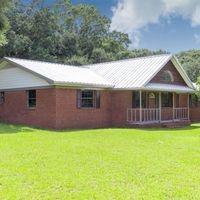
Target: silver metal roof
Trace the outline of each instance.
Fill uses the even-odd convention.
[[[126,88],[127,89],[140,88],[144,86],[152,77],[155,74],[172,58],[172,55],[160,55],[156,56],[146,57],[132,59],[124,60],[113,62],[103,63],[92,65],[89,66],[91,70],[92,70],[103,77],[107,80],[108,80],[114,85],[116,89],[122,89]]]
[[[9,61],[10,61],[15,64],[19,65],[21,67],[47,79],[53,84],[58,85],[62,84],[72,86],[81,86],[96,87],[107,88],[114,87],[111,83],[101,76],[94,72],[88,68],[84,67],[78,67],[60,64],[45,62],[29,60],[13,58],[4,58]]]
[[[155,90],[163,86],[163,89],[170,89],[166,84],[158,85],[147,85],[154,76],[171,60],[185,81],[188,86],[188,90],[187,91],[195,89],[193,84],[190,80],[178,61],[173,55],[169,54],[159,55],[147,57],[136,58],[117,61],[97,64],[89,65],[82,67],[78,67],[60,64],[45,62],[29,60],[13,58],[4,58],[4,60],[11,62],[39,76],[48,80],[55,85],[79,86],[86,87],[109,88],[123,90],[135,90],[147,88],[150,89],[150,87],[154,88]],[[177,86],[176,86],[169,91],[173,91],[176,87],[176,89],[185,90]]]

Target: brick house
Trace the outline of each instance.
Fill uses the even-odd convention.
[[[12,58],[3,58],[0,64],[0,120],[4,122],[19,124],[23,124],[53,129],[78,128],[117,127],[144,125],[181,124],[188,124],[192,121],[200,120],[200,110],[189,107],[190,95],[195,92],[195,88],[176,58],[172,55],[160,55],[158,56],[145,57],[78,67],[52,63]]]

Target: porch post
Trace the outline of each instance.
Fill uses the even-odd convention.
[[[173,122],[175,118],[175,93],[173,91]]]
[[[162,110],[161,112],[162,106],[162,101],[161,103],[162,99],[161,96],[161,92],[159,92],[159,121],[161,124],[162,118],[161,114],[162,116]]]
[[[142,91],[140,89],[140,123],[142,123]]]
[[[190,94],[188,92],[188,122],[190,119]]]

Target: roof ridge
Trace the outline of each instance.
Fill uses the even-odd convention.
[[[4,58],[9,60],[12,59],[20,60],[24,61],[35,62],[42,63],[58,65],[62,66],[73,67],[86,68],[88,67],[78,66],[65,64],[63,63],[64,64],[54,62],[50,62],[37,60],[29,59],[20,58],[12,57],[4,57]]]
[[[146,59],[155,57],[168,56],[172,56],[172,54],[161,54],[157,55],[154,55],[146,56],[131,58],[124,59],[112,61],[102,62],[100,63],[88,64],[80,66],[72,65],[65,64],[63,63],[64,64],[54,62],[50,62],[37,60],[29,59],[20,58],[12,57],[3,57],[6,59],[14,59],[27,61],[32,62],[44,63],[51,64],[59,65],[64,66],[73,67],[86,68],[90,68],[88,67],[93,66],[101,64],[105,64],[119,62],[124,62],[132,60]]]
[[[156,57],[167,56],[171,57],[169,56],[173,56],[173,54],[160,54],[156,55],[144,56],[132,58],[122,59],[113,61],[109,61],[105,62],[97,63],[85,65],[82,66],[93,66],[101,64],[105,64],[119,62],[123,62],[133,60],[137,60],[147,58],[145,59]]]

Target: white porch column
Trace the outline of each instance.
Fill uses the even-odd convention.
[[[142,123],[142,91],[140,89],[140,123]]]
[[[161,111],[162,107],[162,103],[161,92],[159,92],[159,121],[161,124],[162,118],[161,114],[162,116],[162,109]]]
[[[175,93],[173,91],[173,122],[175,119]]]
[[[190,120],[190,94],[188,94],[188,120]]]

